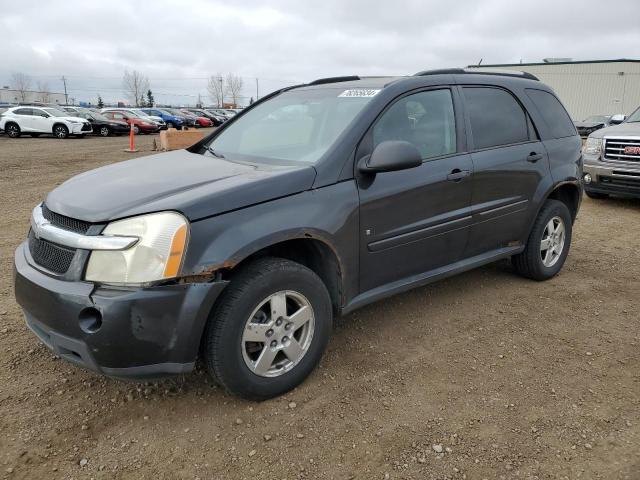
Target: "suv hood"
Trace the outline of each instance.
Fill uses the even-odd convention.
[[[312,186],[316,173],[312,166],[258,166],[236,163],[223,159],[178,150],[117,163],[86,172],[71,178],[49,193],[45,201],[50,210],[66,216],[94,223],[103,222],[140,214],[166,210],[179,211],[192,221],[307,190]]]
[[[60,118],[67,121],[71,121],[85,123],[89,121],[85,119],[80,117],[70,116],[65,116],[63,117],[57,117],[55,118]]]
[[[624,123],[617,125],[610,126],[602,129],[598,130],[590,135],[591,138],[602,138],[606,136],[640,136],[640,123],[633,122],[635,123]]]

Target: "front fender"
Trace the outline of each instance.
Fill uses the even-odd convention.
[[[231,269],[251,255],[263,249],[287,240],[306,238],[320,240],[333,251],[340,265],[345,296],[349,298],[357,293],[358,249],[358,196],[354,181],[350,180],[247,207],[192,223],[189,244],[182,272],[185,277],[210,275],[219,270]]]

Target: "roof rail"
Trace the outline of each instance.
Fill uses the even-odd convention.
[[[353,76],[343,76],[323,78],[312,81],[307,85],[318,85],[330,83],[334,83],[351,81],[360,80],[360,76],[351,75]]]
[[[421,76],[443,74],[477,74],[492,75],[516,77],[539,81],[539,78],[528,72],[513,70],[493,69],[477,67],[470,67],[468,68],[455,68],[445,69],[427,70],[416,73],[414,76]]]

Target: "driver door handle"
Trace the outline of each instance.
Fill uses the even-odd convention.
[[[447,180],[449,181],[458,182],[462,180],[464,178],[470,175],[470,171],[468,170],[461,170],[456,168],[451,171],[452,172],[447,175]]]
[[[527,157],[527,161],[533,163],[537,162],[538,160],[542,159],[542,154],[538,154],[535,152],[531,152]]]

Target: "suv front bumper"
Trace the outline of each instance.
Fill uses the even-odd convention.
[[[33,267],[27,260],[28,248],[26,242],[18,247],[15,253],[15,297],[24,312],[27,325],[46,345],[62,358],[108,376],[141,378],[188,372],[193,369],[198,354],[201,336],[215,301],[228,282],[176,284],[137,288],[98,287],[90,282],[70,282],[57,279]]]
[[[597,164],[591,164],[585,163],[583,166],[583,174],[587,174],[591,175],[592,181],[588,184],[583,182],[585,191],[588,192],[608,194],[636,197],[640,197],[640,165],[636,166],[623,163],[613,165],[600,162]]]

